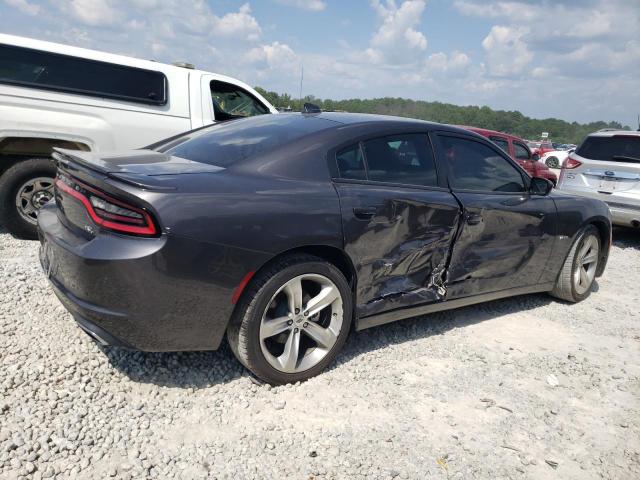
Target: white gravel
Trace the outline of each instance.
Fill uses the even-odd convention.
[[[529,295],[397,323],[352,335],[338,361],[329,371],[303,384],[276,388],[254,385],[227,349],[210,353],[148,354],[100,349],[74,323],[48,287],[37,263],[37,242],[18,241],[0,231],[0,478],[269,478],[273,479],[456,478],[640,479],[640,290],[640,234],[618,231],[608,268],[592,297],[577,306],[560,303],[545,295]]]

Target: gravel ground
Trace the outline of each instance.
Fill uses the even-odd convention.
[[[293,479],[366,478],[555,478],[559,479],[640,478],[640,315],[638,311],[640,275],[640,234],[626,231],[618,232],[608,268],[590,299],[576,306],[558,302],[545,295],[530,295],[405,321],[351,335],[344,351],[328,372],[305,383],[277,388],[254,384],[226,348],[212,353],[144,354],[97,347],[76,325],[47,286],[37,261],[37,243],[19,241],[0,231],[0,478],[289,478]]]

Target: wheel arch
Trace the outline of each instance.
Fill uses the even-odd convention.
[[[91,151],[90,145],[86,142],[78,139],[30,136],[15,136],[5,136],[0,139],[0,155],[10,156],[14,158],[19,157],[31,158],[32,157],[50,157],[54,147],[85,151]]]
[[[356,317],[355,300],[357,281],[357,274],[355,268],[351,259],[345,251],[337,247],[328,245],[316,244],[295,247],[281,252],[277,254],[264,263],[253,272],[248,281],[242,282],[238,288],[241,288],[241,292],[236,296],[237,300],[231,318],[237,318],[236,310],[241,303],[241,300],[256,275],[263,270],[268,268],[272,264],[287,256],[298,254],[306,254],[315,256],[324,260],[336,267],[345,277],[351,289],[353,297],[353,309],[352,322]]]
[[[602,275],[606,266],[612,241],[612,227],[610,222],[604,218],[596,217],[588,219],[581,227],[581,229],[589,225],[593,225],[598,231],[600,237],[601,245],[600,259],[596,273],[596,278]]]

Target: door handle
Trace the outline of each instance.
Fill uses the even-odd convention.
[[[468,225],[476,225],[482,222],[482,216],[479,214],[472,214],[468,215],[466,220]]]
[[[376,213],[377,211],[377,207],[354,207],[353,210],[354,214],[356,218],[364,220],[368,220],[372,218]]]

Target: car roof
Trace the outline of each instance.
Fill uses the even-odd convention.
[[[492,135],[504,137],[523,142],[525,141],[520,137],[510,134],[498,131],[476,127],[470,126],[458,125],[457,127],[474,132],[486,137]]]
[[[279,116],[299,116],[301,120],[311,117],[333,122],[340,125],[379,125],[396,126],[405,125],[414,127],[417,126],[423,126],[430,130],[442,130],[468,134],[470,132],[456,126],[412,118],[386,115],[359,113],[337,112],[303,113],[292,112],[290,113],[280,113]]]
[[[606,130],[594,132],[588,135],[590,137],[610,137],[622,135],[627,136],[636,136],[640,137],[640,131],[626,130],[618,129],[620,130]]]

